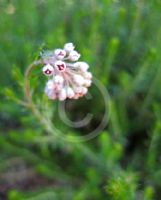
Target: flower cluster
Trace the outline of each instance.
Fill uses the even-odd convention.
[[[64,45],[64,49],[57,49],[53,51],[47,51],[42,54],[42,59],[44,66],[42,70],[44,74],[45,75],[49,77],[49,79],[46,84],[45,91],[45,92],[49,99],[58,99],[62,101],[68,98],[71,99],[77,99],[83,96],[87,93],[88,89],[92,82],[92,75],[91,73],[87,71],[89,67],[89,65],[85,62],[78,62],[80,55],[75,49],[74,45],[71,43],[67,43]]]

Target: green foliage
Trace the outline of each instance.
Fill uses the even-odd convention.
[[[110,180],[108,185],[107,187],[107,191],[111,196],[113,200],[133,200],[138,198],[136,198],[137,192],[136,194],[137,184],[137,180],[136,175],[130,172],[128,172],[121,174],[119,176],[119,174],[115,177],[114,177]]]
[[[19,200],[92,200],[159,200],[161,195],[160,143],[161,139],[161,95],[160,91],[161,79],[161,29],[159,24],[161,19],[160,4],[159,0],[60,0],[0,0],[0,35],[1,41],[0,58],[0,95],[1,99],[0,108],[1,112],[0,117],[0,199]],[[24,95],[24,72],[28,65],[39,57],[40,51],[64,46],[64,42],[73,42],[81,54],[81,59],[89,63],[90,69],[94,75],[105,87],[109,91],[110,99],[104,99],[109,105],[108,110],[109,118],[108,123],[104,130],[99,132],[97,137],[87,142],[81,143],[70,142],[69,139],[79,138],[94,130],[101,120],[105,109],[104,101],[98,88],[93,84],[89,91],[89,96],[80,100],[67,102],[66,113],[70,120],[77,121],[81,120],[85,113],[93,113],[94,117],[88,126],[78,129],[69,127],[62,120],[58,112],[60,103],[49,101],[43,94],[44,85],[46,80],[41,71],[41,66],[35,69],[31,77],[33,99],[40,112],[39,120],[31,113],[30,106],[26,103]]]

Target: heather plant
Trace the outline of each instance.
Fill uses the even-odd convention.
[[[160,95],[161,72],[161,33],[159,23],[161,19],[160,8],[161,4],[160,0],[135,0],[131,1],[123,0],[34,0],[13,1],[0,0],[0,33],[1,39],[0,58],[1,72],[0,77],[1,101],[0,106],[1,112],[0,117],[1,121],[0,148],[1,153],[0,160],[0,199],[19,200],[69,200],[159,200],[161,195],[160,189],[161,185],[160,151],[161,113]]]

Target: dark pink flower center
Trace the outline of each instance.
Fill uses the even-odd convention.
[[[59,71],[63,71],[65,68],[64,64],[59,64],[61,65],[57,65],[57,66],[59,70]]]
[[[52,70],[51,72],[48,68],[45,72],[45,74],[51,74],[52,72]]]
[[[61,50],[58,55],[63,56],[64,56],[64,54]]]

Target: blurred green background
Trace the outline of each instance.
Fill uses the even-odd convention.
[[[160,89],[161,83],[161,0],[155,0],[21,0],[0,0],[0,93],[1,100],[0,107],[0,200],[127,200],[161,200],[161,195],[161,93]],[[91,72],[107,89],[110,95],[110,118],[106,127],[95,139],[82,143],[74,143],[62,140],[51,134],[47,127],[42,126],[29,109],[19,104],[24,99],[23,90],[23,74],[28,65],[36,59],[42,49],[51,49],[63,46],[67,42],[73,42],[78,50],[82,55],[81,59],[89,63]],[[95,128],[100,121],[105,106],[97,88],[93,85],[90,89],[91,99],[84,98],[79,100],[67,102],[66,112],[71,120],[79,120],[88,112],[94,113],[94,118],[88,126],[78,129],[67,127],[59,118],[58,111],[58,102],[47,101],[44,97],[43,90],[46,79],[38,68],[32,78],[32,87],[37,90],[34,100],[44,116],[48,119],[50,117],[55,126],[67,137],[69,135],[82,136]]]

